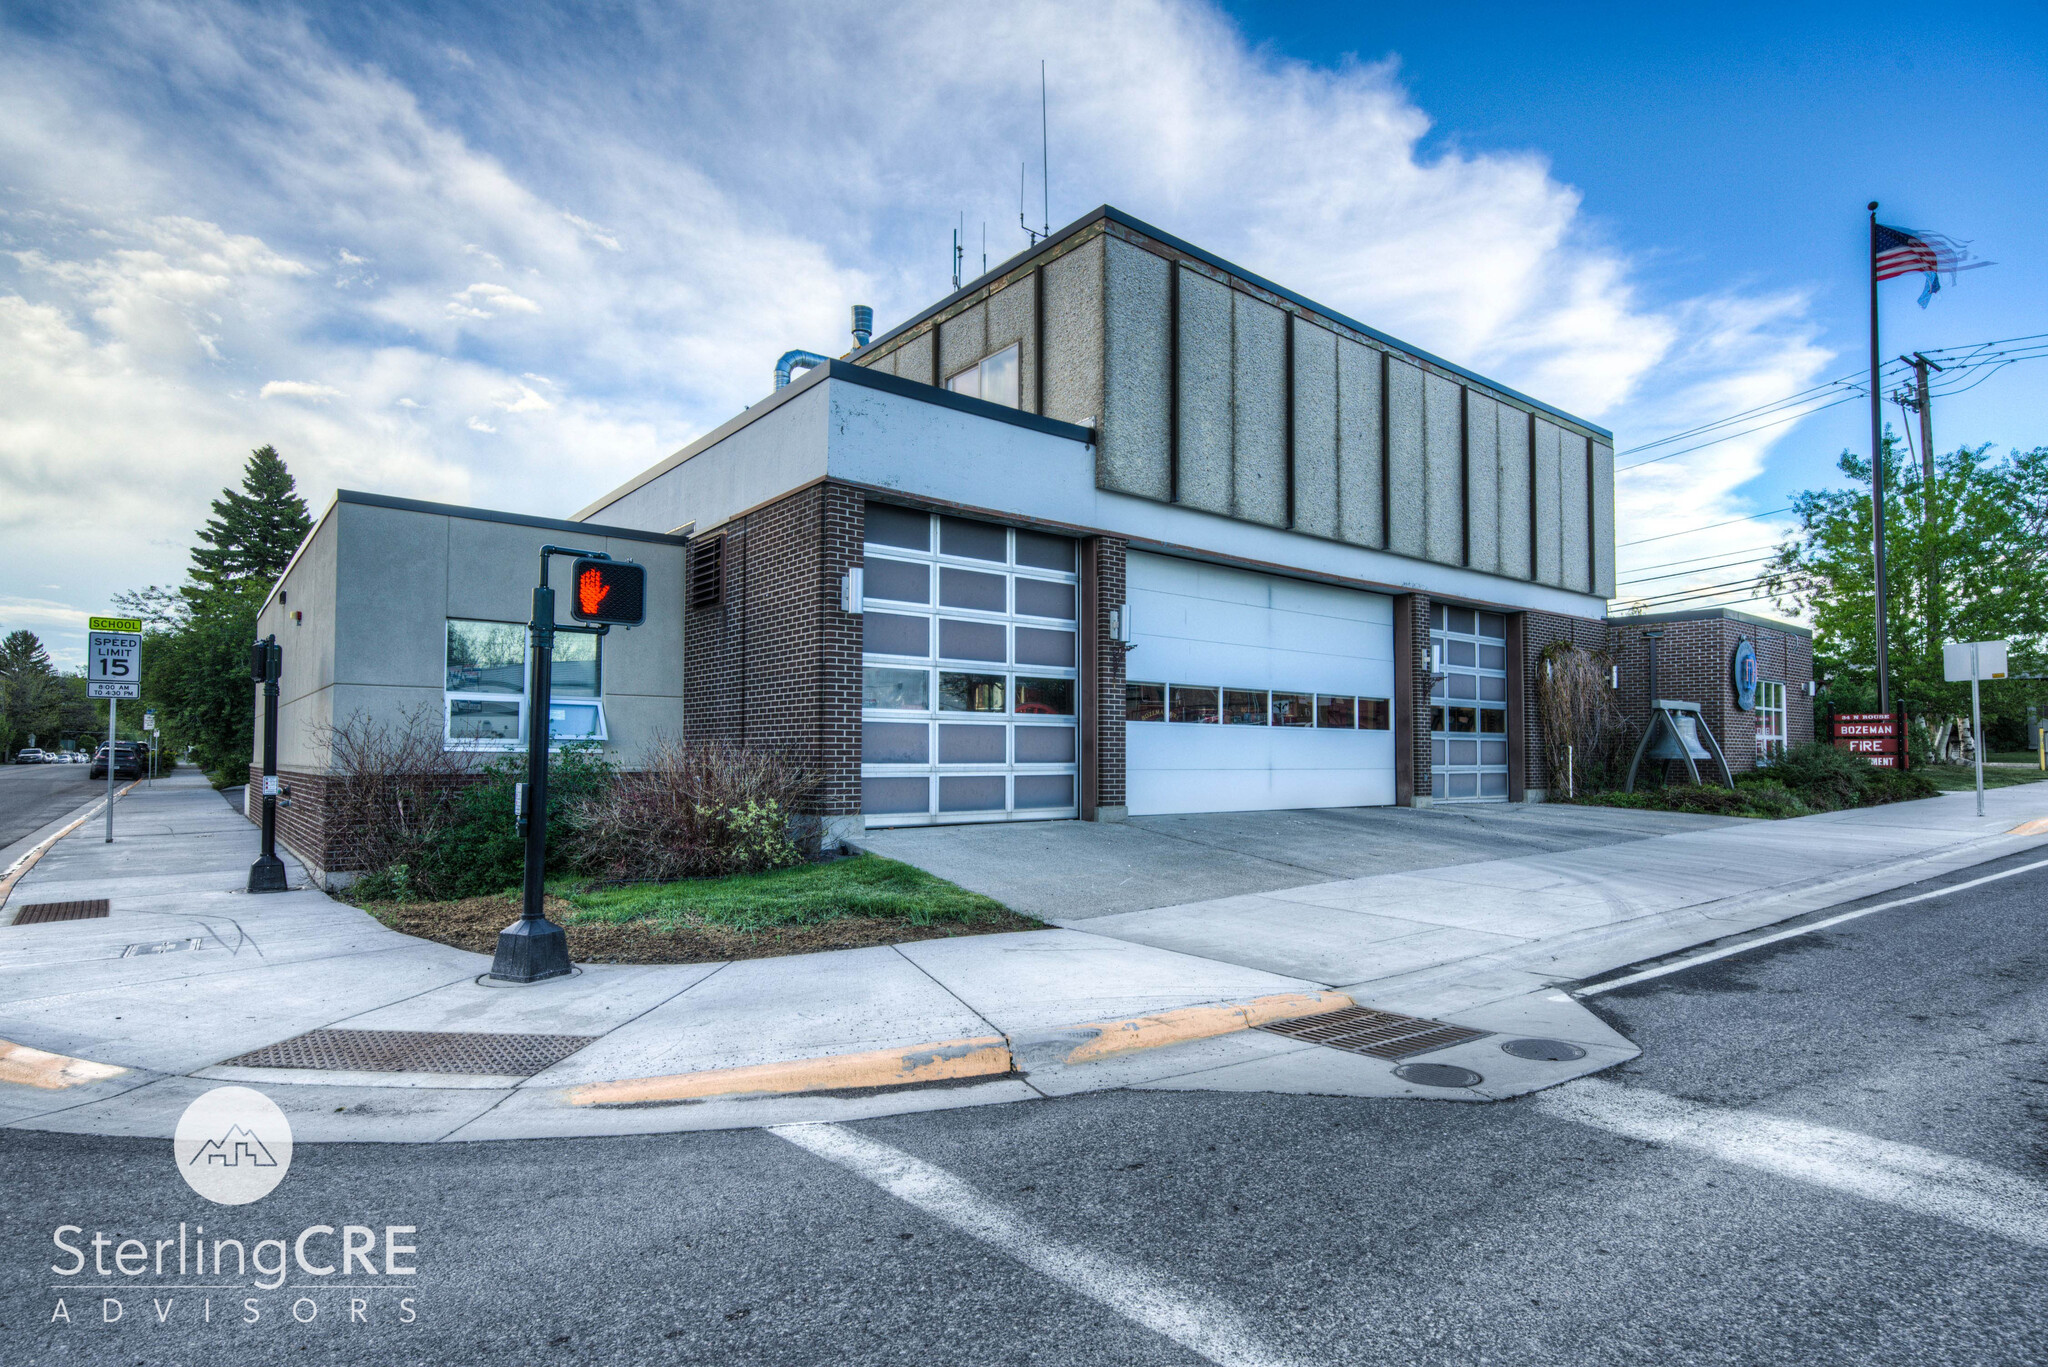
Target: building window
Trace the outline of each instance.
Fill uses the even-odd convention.
[[[524,624],[453,619],[447,620],[444,689],[445,743],[453,749],[519,749],[524,745],[529,665]],[[580,633],[562,633],[555,638],[548,731],[552,742],[608,739],[602,699],[600,637]]]
[[[953,392],[1014,408],[1019,407],[1019,346],[1014,344],[947,378],[945,387]]]
[[[1185,685],[1126,682],[1124,719],[1128,722],[1172,722],[1307,728],[1389,730],[1391,723],[1391,703],[1386,699]]]
[[[1756,749],[1757,761],[1761,766],[1783,754],[1787,745],[1785,687],[1783,682],[1760,681],[1757,686],[1755,703]]]

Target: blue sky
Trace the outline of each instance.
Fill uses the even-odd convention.
[[[1386,18],[1356,6],[1212,6],[1173,0],[974,6],[395,4],[301,10],[206,0],[0,9],[0,424],[0,630],[28,625],[76,660],[85,617],[122,589],[181,577],[190,533],[252,445],[275,442],[317,510],[342,486],[556,515],[571,511],[768,391],[774,358],[791,347],[843,351],[849,303],[871,303],[885,328],[945,293],[955,216],[999,259],[1023,244],[1015,222],[1019,162],[1037,160],[1039,58],[1050,65],[1053,222],[1107,201],[1407,340],[1615,428],[1622,448],[1853,371],[1863,363],[1862,202],[1883,199],[1888,220],[1966,237],[2000,266],[1966,276],[1923,314],[1905,280],[1886,286],[1887,353],[2048,330],[2043,243],[2048,28],[2039,5],[1943,13],[1931,38],[1925,10],[1714,9],[1697,19],[1619,9],[1426,7]],[[1834,453],[1865,442],[1862,412],[1853,405],[1623,476],[1618,505],[1625,541],[1781,507],[1785,491],[1831,480]],[[2022,365],[1937,410],[1940,441],[2048,442],[2040,379]],[[1782,520],[1623,549],[1622,570],[1771,540]]]

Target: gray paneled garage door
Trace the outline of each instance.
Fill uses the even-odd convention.
[[[1075,817],[1077,811],[1078,706],[1076,546],[1065,538],[870,502],[866,512],[863,620],[863,811],[869,826]]]

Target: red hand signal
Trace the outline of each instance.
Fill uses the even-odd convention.
[[[603,583],[602,575],[596,568],[586,568],[579,577],[578,590],[580,610],[585,615],[593,616],[597,614],[603,599],[611,593],[611,587]]]

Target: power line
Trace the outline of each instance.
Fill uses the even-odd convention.
[[[1670,533],[1618,543],[1617,549],[1624,547],[1693,534],[1698,532],[1765,518],[1791,511],[1789,507]]]
[[[1761,563],[1772,558],[1772,555],[1760,555],[1745,559],[1734,560],[1719,564],[1704,566],[1662,574],[1642,576],[1621,581],[1622,585],[1633,585],[1714,572],[1756,563]]]
[[[1774,543],[1770,545],[1719,551],[1668,562],[1664,562],[1636,567],[1640,571],[1670,568],[1695,562],[1700,560],[1717,559],[1727,555],[1739,555],[1776,550],[1778,546]]]

